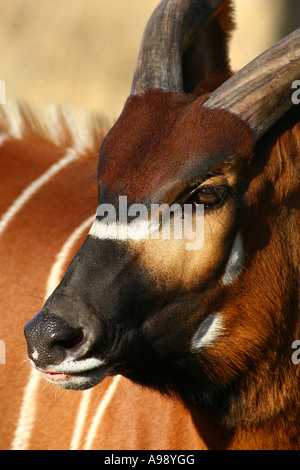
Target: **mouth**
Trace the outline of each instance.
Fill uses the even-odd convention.
[[[68,380],[68,379],[72,374],[50,372],[48,372],[38,369],[39,371],[43,376],[43,377],[52,382],[58,382]]]
[[[67,373],[46,371],[39,369],[37,369],[42,375],[46,380],[58,386],[66,389],[75,390],[84,390],[93,387],[104,380],[104,378],[108,375],[108,371],[100,367],[91,370],[80,373]]]
[[[84,390],[93,387],[102,381],[109,373],[108,368],[104,366],[104,362],[100,361],[97,363],[96,367],[87,368],[85,364],[78,363],[76,367],[65,364],[65,365],[49,367],[43,369],[36,366],[32,360],[32,364],[35,369],[42,374],[43,378],[52,383],[62,388],[74,390]]]

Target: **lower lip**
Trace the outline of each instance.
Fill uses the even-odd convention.
[[[57,382],[66,380],[70,375],[71,374],[57,373],[52,373],[41,371],[40,371],[46,379],[47,379],[53,382]]]
[[[47,381],[51,382],[51,383],[66,389],[84,390],[96,385],[104,379],[108,375],[109,375],[107,370],[100,367],[79,373],[70,373],[54,372],[46,371],[41,369],[37,369]]]

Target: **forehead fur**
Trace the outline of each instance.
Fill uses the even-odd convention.
[[[250,157],[252,150],[252,137],[250,129],[239,118],[224,110],[203,108],[202,104],[206,101],[207,95],[199,97],[176,92],[168,93],[163,93],[157,90],[150,90],[142,96],[130,96],[119,119],[107,136],[100,151],[99,168],[100,189],[106,192],[112,191],[116,194],[126,194],[129,199],[138,200],[151,197],[160,189],[174,181],[179,179],[182,184],[190,183],[192,169],[199,166],[204,175],[222,162],[236,156]]]

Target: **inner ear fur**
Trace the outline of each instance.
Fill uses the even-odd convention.
[[[182,59],[182,67],[184,90],[187,93],[192,93],[197,95],[212,91],[232,75],[230,67],[228,52],[228,44],[234,27],[233,14],[233,8],[230,0],[226,0],[219,8],[190,46],[184,53]]]

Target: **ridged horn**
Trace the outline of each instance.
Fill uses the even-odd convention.
[[[205,107],[225,109],[237,115],[243,120],[248,123],[253,132],[254,144],[258,141],[273,124],[293,106],[292,97],[293,90],[292,85],[293,81],[300,78],[300,27],[266,51],[244,67],[212,93],[204,105]]]
[[[131,94],[138,95],[150,88],[157,88],[163,91],[183,91],[182,65],[182,56],[196,37],[206,23],[212,16],[219,6],[222,4],[223,0],[162,0],[153,13],[146,26],[141,43],[132,85]]]

